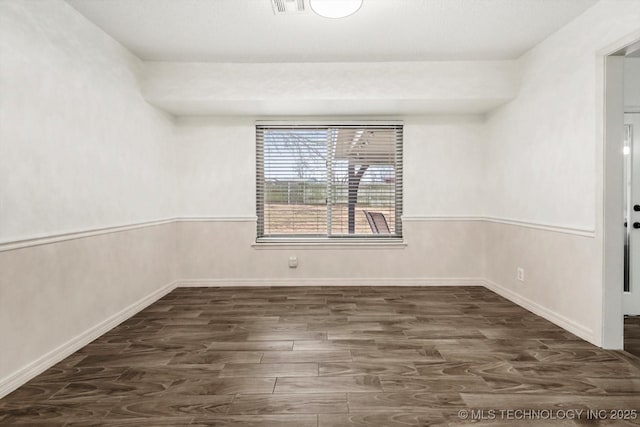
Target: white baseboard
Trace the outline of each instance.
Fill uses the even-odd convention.
[[[287,279],[280,278],[274,279],[267,279],[253,278],[251,279],[196,279],[180,280],[176,283],[178,287],[223,287],[246,286],[250,287],[271,286],[484,286],[484,280],[480,278],[313,278],[295,279],[291,278]]]
[[[572,333],[585,340],[596,345],[597,341],[593,331],[589,328],[577,323],[558,313],[545,307],[525,297],[520,295],[509,289],[492,281],[485,279],[484,286],[488,289],[498,294],[520,306]]]
[[[0,399],[30,380],[56,364],[99,337],[161,298],[176,288],[176,282],[172,282],[137,301],[124,309],[108,318],[54,349],[10,375],[4,378],[0,379]]]

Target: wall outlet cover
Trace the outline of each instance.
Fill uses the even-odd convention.
[[[289,268],[297,268],[298,264],[298,260],[297,257],[293,256],[291,256],[290,258],[289,256],[288,264]]]

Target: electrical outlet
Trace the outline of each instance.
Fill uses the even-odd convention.
[[[298,260],[296,256],[291,256],[290,258],[289,256],[288,264],[289,268],[297,268],[298,266]]]
[[[516,275],[516,279],[519,281],[524,282],[524,270],[522,267],[518,267],[517,270]]]

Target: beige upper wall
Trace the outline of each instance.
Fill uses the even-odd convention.
[[[5,0],[0,3],[0,165],[0,243],[30,238],[146,221],[174,216],[174,151],[171,117],[151,107],[142,97],[138,88],[138,75],[143,63],[63,1],[57,0]]]

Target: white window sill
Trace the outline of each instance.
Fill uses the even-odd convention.
[[[404,249],[408,244],[401,238],[384,238],[380,239],[370,238],[361,239],[355,238],[338,238],[334,239],[328,238],[302,238],[298,239],[292,238],[264,238],[251,245],[256,249],[308,249],[312,250],[325,249]]]

